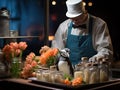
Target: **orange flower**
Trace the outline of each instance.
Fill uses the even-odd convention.
[[[18,43],[16,42],[11,42],[10,44],[11,48],[12,46],[15,50],[18,49]]]
[[[64,80],[64,84],[69,85],[71,85],[71,81],[67,78]]]
[[[32,61],[31,66],[33,67],[37,66],[37,62],[36,61]]]
[[[44,65],[45,63],[46,65],[47,60],[51,55],[52,57],[52,49],[50,49],[48,50],[40,56],[40,63]]]
[[[40,63],[43,65],[45,65],[49,57],[57,55],[58,51],[58,49],[56,48],[51,48],[49,49],[40,56]]]
[[[82,77],[79,77],[72,80],[72,86],[76,86],[82,83]]]
[[[18,46],[21,50],[25,50],[27,46],[26,42],[19,42]]]
[[[15,53],[16,57],[17,56],[21,53],[21,50],[20,49],[16,49],[14,53]]]
[[[33,75],[33,73],[37,67],[38,63],[35,59],[36,55],[32,52],[28,55],[27,55],[24,66],[23,70],[21,72],[21,77],[26,78],[34,76]]]
[[[5,59],[10,61],[10,59],[16,57],[20,57],[21,58],[22,57],[22,53],[24,49],[25,50],[27,46],[26,42],[18,42],[20,43],[15,42],[11,42],[11,43],[4,46],[2,50],[5,57]]]
[[[59,52],[58,48],[53,48],[53,56],[57,55],[58,51]]]

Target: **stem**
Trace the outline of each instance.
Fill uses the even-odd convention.
[[[21,52],[19,56],[19,58],[22,58],[22,53],[23,55],[22,49]]]

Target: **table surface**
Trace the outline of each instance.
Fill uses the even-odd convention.
[[[15,85],[18,89],[18,87],[22,89],[25,87],[27,87],[26,90],[29,86],[31,89],[31,90],[37,88],[38,89],[39,88],[53,90],[62,90],[66,88],[64,87],[65,88],[60,87],[62,88],[58,87],[56,87],[52,86],[52,87],[48,85],[47,86],[43,84],[32,83],[32,80],[17,78],[19,79],[15,78],[9,78],[5,79],[1,79],[0,81],[0,90],[1,90],[2,86],[4,89],[6,85],[10,85],[10,88],[13,89],[12,87],[16,88],[15,87]],[[103,88],[101,89],[112,86],[115,85],[113,86],[117,85],[118,86],[119,85],[120,87],[120,79],[116,79],[114,80],[110,83],[103,84],[93,85],[90,86],[90,85],[86,87],[74,88],[77,89],[81,89],[79,88],[83,89],[87,89],[88,90],[88,89],[93,90],[97,90],[99,88]],[[4,82],[4,84],[1,84],[2,83]]]

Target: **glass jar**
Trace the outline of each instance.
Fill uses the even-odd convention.
[[[20,73],[22,69],[22,63],[21,58],[15,57],[13,58],[12,59],[11,65],[10,69],[11,77],[16,78],[20,77]]]
[[[87,62],[88,64],[88,57],[82,57],[81,59],[81,63],[84,67]]]
[[[91,69],[89,69],[91,74],[90,75],[89,84],[99,83],[100,81],[100,71],[98,67],[98,64],[97,63],[93,63],[93,65],[89,68]]]
[[[37,80],[42,80],[42,69],[36,69],[35,71]]]
[[[61,71],[56,71],[55,74],[54,79],[55,77],[55,82],[58,83],[62,83],[64,79],[64,73]]]
[[[84,68],[83,64],[79,63],[80,64],[75,65],[75,67],[74,71],[82,71]]]
[[[50,74],[49,81],[55,83],[55,75],[57,71],[55,70],[50,70]]]
[[[108,62],[107,61],[103,61],[101,62],[100,63],[100,68],[99,66],[100,70],[100,82],[104,82],[109,80],[109,69]]]
[[[80,63],[76,65],[75,64],[74,76],[74,78],[81,77],[83,78],[84,74],[83,76],[84,66]]]
[[[42,81],[50,82],[50,70],[42,70]]]
[[[92,68],[91,65],[91,63],[87,63],[86,62],[85,67],[83,71],[83,77],[84,75],[83,80],[86,84],[89,84],[90,80],[91,72],[90,68]]]

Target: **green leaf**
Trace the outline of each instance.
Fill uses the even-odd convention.
[[[47,66],[50,67],[50,66],[55,64],[56,58],[53,56],[52,56],[48,58],[47,62]]]
[[[67,78],[71,81],[73,78],[71,75],[65,74],[64,75],[65,80]]]

